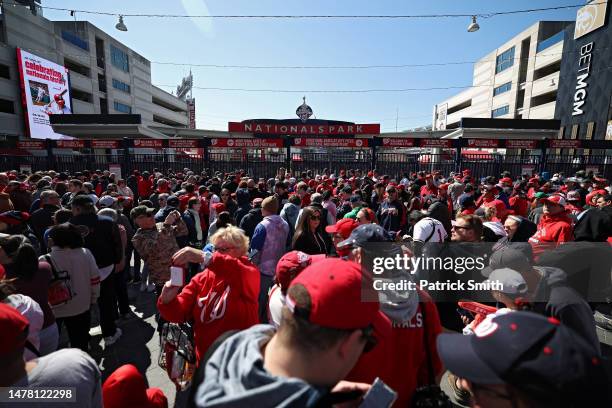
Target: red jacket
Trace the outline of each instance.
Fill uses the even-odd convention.
[[[179,209],[181,213],[185,211],[188,205],[188,201],[192,198],[197,196],[198,195],[194,192],[195,193],[184,194],[179,197]]]
[[[143,177],[139,177],[138,180],[138,196],[143,199],[148,200],[150,195],[151,195],[153,190],[152,181],[149,179],[144,179]]]
[[[529,243],[532,245],[533,249],[534,258],[546,250],[551,249],[562,243],[573,241],[573,232],[572,221],[566,211],[555,215],[544,214],[540,220],[535,234],[529,239]]]
[[[426,184],[427,185],[422,186],[420,191],[420,195],[423,197],[430,195],[437,196],[438,192],[438,187],[434,186],[436,185],[430,187]]]
[[[412,319],[403,323],[392,322],[392,330],[389,336],[379,339],[376,347],[368,353],[363,354],[345,380],[359,382],[372,383],[377,376],[398,393],[398,397],[394,405],[396,407],[407,407],[416,388],[429,383],[427,355],[425,345],[426,340],[431,355],[434,377],[439,374],[442,368],[442,364],[437,351],[436,342],[437,337],[442,330],[437,309],[430,297],[426,292],[419,290],[420,303],[416,312]],[[423,305],[426,309],[425,322],[422,311]]]
[[[193,320],[194,324],[194,337],[197,361],[199,361],[209,347],[220,335],[229,330],[242,330],[259,323],[258,316],[258,298],[260,287],[260,271],[246,257],[234,258],[224,254],[215,253],[207,268],[202,272],[193,277],[176,298],[165,304],[158,300],[157,307],[162,317],[168,321],[177,323]]]
[[[526,198],[516,195],[509,198],[510,209],[513,210],[515,215],[518,215],[523,217],[527,217],[529,210],[529,202]]]

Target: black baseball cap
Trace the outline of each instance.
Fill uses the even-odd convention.
[[[173,207],[178,208],[180,204],[180,201],[178,197],[174,195],[170,195],[166,200],[166,203],[168,207]]]
[[[513,243],[504,246],[494,251],[491,255],[489,261],[489,266],[485,268],[481,272],[483,276],[488,277],[493,270],[505,268],[509,268],[521,272],[528,271],[532,266],[530,259],[532,254],[530,245],[516,245],[524,243]],[[525,252],[531,252],[528,254]]]
[[[354,229],[347,239],[337,244],[337,248],[360,247],[367,243],[380,242],[394,242],[392,235],[380,226],[376,224],[364,224]]]
[[[573,397],[582,402],[579,406],[610,406],[609,403],[601,405],[609,396],[610,375],[606,371],[599,352],[581,336],[554,318],[549,318],[535,313],[516,311],[485,320],[476,327],[474,335],[452,334],[441,333],[437,339],[437,349],[445,367],[455,375],[477,384],[509,384],[536,399],[548,399],[553,397],[562,401],[568,401]],[[599,402],[594,405],[588,403],[587,399]]]
[[[139,205],[131,210],[130,214],[132,219],[136,219],[136,218],[144,215],[149,216],[153,215],[156,211],[154,208],[150,208],[146,206],[142,205]]]
[[[350,203],[358,203],[362,201],[362,200],[361,196],[357,195],[352,195],[349,200]]]

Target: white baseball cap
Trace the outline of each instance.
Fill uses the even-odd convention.
[[[105,208],[112,207],[115,203],[117,200],[113,197],[109,195],[108,195],[101,197],[98,201],[98,206],[101,208]]]
[[[521,295],[526,293],[528,289],[526,281],[520,273],[510,268],[504,268],[498,269],[492,271],[486,282],[499,282],[503,287],[500,292],[511,295]]]

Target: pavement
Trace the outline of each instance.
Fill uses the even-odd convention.
[[[125,364],[134,364],[142,374],[146,376],[149,387],[157,387],[161,389],[168,399],[169,408],[175,406],[176,390],[174,384],[170,381],[166,372],[160,368],[157,362],[159,355],[159,336],[156,331],[157,325],[155,321],[155,293],[139,292],[139,285],[128,285],[128,296],[133,314],[130,319],[118,322],[117,326],[124,332],[121,338],[114,344],[105,349],[100,327],[97,323],[97,308],[92,309],[92,327],[90,333],[92,337],[90,353],[97,363],[101,371],[103,382],[116,369]],[[60,346],[67,346],[68,340],[64,329],[60,341]]]

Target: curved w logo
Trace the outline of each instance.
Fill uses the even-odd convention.
[[[227,305],[227,300],[231,289],[229,285],[218,297],[218,292],[211,292],[204,297],[198,299],[198,306],[202,308],[200,319],[202,323],[209,323],[214,321],[223,317],[225,313]]]

